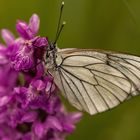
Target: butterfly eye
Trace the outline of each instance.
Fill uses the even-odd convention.
[[[50,51],[54,50],[56,48],[55,44],[51,43],[49,47]]]

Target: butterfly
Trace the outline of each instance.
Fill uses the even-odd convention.
[[[48,47],[46,62],[46,66],[49,72],[53,77],[55,83],[62,92],[65,98],[75,107],[80,110],[85,111],[92,115],[98,113],[108,110],[118,105],[122,102],[130,98],[139,94],[140,90],[140,57],[121,53],[117,53],[109,51],[102,51],[91,49],[75,49],[77,48],[69,49],[59,49],[53,44]]]
[[[92,115],[111,109],[115,107],[126,100],[130,99],[130,98],[139,94],[140,90],[140,57],[132,55],[127,54],[108,51],[89,49],[78,49],[74,48],[68,49],[59,49],[56,45],[56,41],[53,43],[50,43],[47,49],[46,54],[46,67],[49,73],[53,76],[55,84],[56,84],[64,96],[69,102],[73,106],[82,111],[85,111]],[[64,24],[63,24],[59,30],[59,25],[58,27],[56,40],[58,39],[58,35],[59,36]],[[62,10],[64,3],[62,3],[61,12],[62,14]],[[59,24],[60,24],[61,15],[60,13]]]

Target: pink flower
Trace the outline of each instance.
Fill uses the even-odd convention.
[[[48,45],[48,40],[46,37],[42,37],[36,36],[39,28],[39,17],[34,13],[28,24],[26,22],[20,21],[17,22],[16,28],[20,36],[17,40],[12,33],[8,29],[3,29],[1,32],[2,37],[6,44],[0,44],[0,129],[0,139],[5,140],[42,140],[64,140],[66,135],[67,134],[71,134],[75,129],[75,124],[79,121],[81,117],[81,113],[67,113],[58,95],[58,90],[53,81],[52,77],[48,75],[46,76],[43,62],[45,51]]]

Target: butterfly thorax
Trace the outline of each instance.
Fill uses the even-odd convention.
[[[56,66],[56,61],[55,61],[57,56],[56,55],[57,50],[55,45],[52,43],[50,44],[49,45],[47,48],[46,52],[45,61],[47,69],[54,69],[57,65]]]
[[[58,49],[55,44],[52,43],[50,44],[49,45],[47,48],[45,61],[46,63],[46,67],[49,71],[56,70],[58,68],[59,64],[61,61],[60,59],[61,57],[58,52]]]

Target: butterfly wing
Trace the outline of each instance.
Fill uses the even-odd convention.
[[[71,104],[80,110],[83,110],[91,114],[99,113],[110,109],[116,106],[125,100],[129,98],[138,94],[140,89],[140,57],[125,54],[102,51],[101,52],[96,50],[67,49],[63,50],[59,50],[58,54],[61,58],[61,62],[58,67],[56,72],[55,70],[53,74],[55,82],[64,95],[68,100]],[[59,60],[55,60],[58,62]]]

